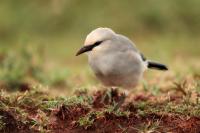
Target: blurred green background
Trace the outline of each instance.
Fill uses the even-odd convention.
[[[119,0],[111,1],[103,0],[99,1],[89,0],[85,1],[81,0],[34,0],[30,1],[24,0],[0,0],[0,59],[1,61],[0,76],[2,82],[15,85],[26,81],[33,83],[38,82],[49,84],[55,84],[59,86],[65,82],[65,88],[71,88],[92,85],[99,83],[95,78],[88,66],[86,56],[75,57],[76,52],[84,42],[86,35],[94,29],[100,27],[107,27],[111,28],[116,32],[127,36],[136,43],[137,47],[150,59],[159,61],[168,65],[172,72],[180,73],[184,71],[195,72],[199,72],[200,52],[200,0],[166,0],[162,1],[158,0]]]

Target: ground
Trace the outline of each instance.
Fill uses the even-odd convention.
[[[200,106],[199,102],[200,96],[200,75],[191,75],[187,77],[184,77],[180,82],[171,84],[158,88],[154,85],[148,85],[148,89],[145,84],[137,87],[134,91],[134,94],[131,90],[129,94],[124,94],[122,89],[112,88],[97,88],[96,90],[90,91],[86,89],[82,89],[75,91],[73,95],[68,97],[51,97],[48,93],[48,91],[41,88],[41,86],[32,87],[16,92],[12,93],[2,90],[0,94],[0,131],[8,133],[19,132],[47,132],[62,133],[70,132],[74,133],[83,132],[128,132],[135,133],[133,132],[154,133],[161,132],[184,133],[200,133]],[[170,77],[167,77],[163,80],[169,80]]]

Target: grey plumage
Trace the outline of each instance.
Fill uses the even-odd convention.
[[[115,32],[108,28],[98,28],[94,30],[86,37],[84,47],[79,50],[77,54],[78,56],[82,53],[87,52],[89,64],[97,77],[104,85],[109,86],[120,86],[126,88],[128,88],[135,87],[138,83],[142,77],[144,71],[148,68],[156,68],[163,71],[166,66],[161,64],[149,61],[145,58],[143,54],[138,50],[133,42],[123,35],[117,34]],[[95,42],[101,42],[97,45],[94,45],[97,43]]]

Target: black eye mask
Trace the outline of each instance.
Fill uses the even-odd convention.
[[[90,51],[95,47],[101,44],[103,42],[101,41],[97,41],[97,42],[91,45],[84,46],[76,53],[76,57],[77,56],[83,53]]]

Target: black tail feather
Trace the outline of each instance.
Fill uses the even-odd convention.
[[[147,67],[151,69],[164,70],[168,70],[168,69],[166,65],[155,62],[151,61],[148,61],[148,63]]]

